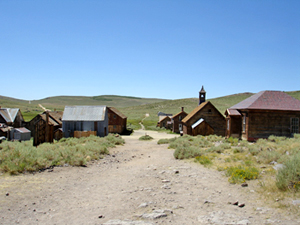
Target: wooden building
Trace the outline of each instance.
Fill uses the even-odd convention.
[[[184,107],[182,107],[181,111],[178,113],[171,117],[172,123],[172,132],[177,133],[179,133],[183,131],[183,126],[182,119],[184,119],[188,114],[184,111]]]
[[[23,127],[25,124],[24,119],[21,112],[19,108],[1,108],[0,106],[0,123],[5,124],[8,126],[10,126],[16,128]]]
[[[169,129],[173,128],[172,127],[171,118],[168,116],[162,116],[160,120],[158,122],[156,126],[157,127]]]
[[[199,105],[190,113],[182,120],[183,126],[183,134],[194,135],[192,136],[201,135],[208,135],[213,134],[221,136],[225,136],[226,122],[224,117],[215,107],[210,101],[206,101],[206,93],[202,85],[202,89],[199,93]]]
[[[83,133],[91,133],[91,131],[95,131],[98,136],[103,137],[108,134],[108,111],[106,106],[65,106],[62,122],[64,137],[74,137],[74,131],[79,131]]]
[[[227,128],[226,131],[226,137],[230,137],[230,136],[244,139],[250,141],[254,141],[260,138],[267,138],[271,135],[280,136],[292,137],[294,133],[299,133],[300,107],[300,101],[281,91],[262,91],[256,94],[233,106],[225,111]]]
[[[63,111],[47,111],[48,113],[49,118],[48,119],[49,126],[53,126],[53,132],[59,128],[62,128],[62,121]],[[36,116],[30,121],[27,123],[26,128],[30,130],[31,132],[32,137],[34,137],[36,128],[35,127],[37,123],[40,120],[44,120],[42,121],[46,122],[46,111]],[[38,131],[40,130],[38,129],[37,129]]]
[[[20,128],[14,128],[10,130],[10,136],[9,140],[26,141],[30,140],[31,138],[31,131],[27,129],[24,127]]]
[[[127,130],[126,126],[127,122],[127,117],[117,109],[113,107],[107,107],[108,115],[108,132],[110,133],[114,133],[123,134]]]

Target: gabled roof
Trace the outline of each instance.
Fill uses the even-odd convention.
[[[283,92],[279,91],[262,91],[250,97],[231,107],[229,109],[251,109],[270,110],[274,110],[295,111],[300,111],[300,101]]]
[[[20,128],[17,128],[13,129],[21,133],[31,133],[31,131],[24,127]]]
[[[57,126],[60,124],[58,123],[50,116],[49,117],[48,124],[50,125]],[[39,115],[42,119],[42,120],[46,121],[46,114],[43,114]]]
[[[17,115],[19,111],[19,108],[1,108],[0,110],[0,114],[7,123],[11,123],[14,122]]]
[[[64,112],[62,111],[49,111],[49,116],[58,124],[62,124],[62,117]],[[45,114],[46,114],[46,112],[42,113]]]
[[[62,121],[101,121],[105,120],[105,118],[106,106],[65,106],[64,112],[63,116]]]
[[[205,102],[204,102],[199,105],[190,113],[181,121],[184,123],[185,123],[189,120],[199,111],[203,108],[209,103],[211,102],[207,101]]]
[[[159,123],[167,119],[170,120],[172,119],[168,116],[165,116],[161,118],[158,123]]]
[[[124,119],[128,118],[127,117],[117,109],[113,107],[108,107],[109,109],[119,116]]]
[[[184,111],[180,111],[180,112],[171,117],[172,118],[174,118],[182,114],[189,115]]]

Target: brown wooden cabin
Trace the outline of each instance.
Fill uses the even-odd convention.
[[[194,135],[192,136],[201,135],[208,135],[213,134],[221,136],[225,136],[226,124],[226,122],[224,117],[215,107],[210,101],[205,101],[207,102],[203,102],[190,113],[182,120],[183,124],[183,134]],[[201,118],[202,119],[204,120],[206,125],[202,125],[198,128],[197,129],[193,128]],[[205,129],[202,126],[208,127]],[[213,129],[213,133],[212,131],[211,129]]]
[[[172,127],[172,123],[170,122],[172,122],[170,117],[168,116],[161,116],[161,118],[158,122],[156,127],[164,128],[169,129],[173,128]]]
[[[1,105],[0,108],[0,123],[16,128],[19,128],[24,126],[25,124],[25,122],[21,112],[19,108],[1,108]]]
[[[53,132],[57,130],[57,129],[62,127],[62,121],[63,111],[48,111],[49,115],[49,124],[50,126],[54,126],[53,130],[54,130]],[[41,120],[46,121],[46,112],[43,112],[43,113],[36,116],[30,121],[27,123],[26,128],[30,130],[31,132],[32,137],[34,136],[35,132],[35,127],[37,123],[37,121]]]
[[[294,133],[299,133],[300,107],[300,101],[281,91],[262,91],[231,107],[225,111],[227,128],[226,129],[226,137],[235,137],[250,141],[254,141],[260,138],[267,138],[271,135],[280,136],[292,137]]]
[[[127,121],[127,117],[117,109],[113,107],[107,107],[108,111],[108,129],[109,133],[115,133],[122,134],[126,131],[127,127],[126,128]]]
[[[183,119],[188,115],[185,111],[184,113],[184,107],[182,107],[181,112],[180,112],[175,115],[171,117],[172,123],[172,132],[177,133],[181,133],[179,132],[183,131],[183,126],[182,119]]]

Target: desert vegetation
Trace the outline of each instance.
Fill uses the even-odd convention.
[[[271,136],[267,139],[259,139],[256,143],[252,143],[234,138],[225,139],[225,138],[213,135],[209,136],[199,136],[195,137],[189,136],[184,136],[167,140],[168,139],[160,139],[157,144],[169,144],[169,148],[174,149],[174,157],[177,159],[190,159],[207,167],[221,171],[227,176],[230,183],[243,183],[252,180],[256,180],[258,186],[261,187],[260,191],[267,195],[279,198],[283,196],[290,196],[299,195],[300,185],[300,134],[295,134],[293,138],[279,137]]]
[[[124,140],[120,137],[112,135],[109,135],[103,138],[94,136],[78,138],[64,138],[59,141],[52,144],[48,143],[41,144],[37,147],[33,147],[32,141],[21,142],[14,142],[4,141],[0,146],[0,171],[4,173],[15,174],[27,172],[33,172],[40,171],[53,166],[86,166],[89,161],[98,159],[109,153],[109,149],[117,145],[123,144]]]

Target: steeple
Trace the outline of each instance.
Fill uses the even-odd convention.
[[[205,92],[203,85],[199,93],[199,105],[202,103],[206,101],[206,90]]]

